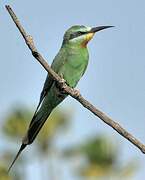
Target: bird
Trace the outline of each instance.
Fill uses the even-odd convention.
[[[87,68],[89,59],[89,54],[87,46],[88,42],[92,39],[96,32],[109,28],[113,27],[115,26],[102,26],[92,27],[81,25],[75,25],[71,27],[64,33],[62,44],[61,47],[59,51],[55,57],[51,65],[51,68],[63,79],[64,79],[66,84],[72,88],[75,88],[78,82],[84,74]],[[26,134],[22,140],[22,143],[19,150],[11,164],[8,169],[8,173],[12,167],[19,156],[26,146],[32,144],[42,127],[55,107],[61,103],[61,102],[69,95],[65,93],[59,88],[59,84],[48,74],[44,83],[43,89],[42,90],[40,96],[39,102],[34,114],[30,123]]]

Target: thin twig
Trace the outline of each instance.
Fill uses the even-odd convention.
[[[92,112],[92,113],[98,117],[104,122],[114,129],[116,131],[122,136],[127,139],[138,148],[140,149],[142,153],[145,153],[145,145],[143,144],[131,134],[128,132],[120,125],[116,122],[114,121],[104,113],[102,112],[90,103],[85,99],[84,100],[83,96],[74,89],[70,88],[65,82],[65,80],[64,80],[52,70],[46,61],[42,56],[37,50],[34,44],[33,39],[30,35],[28,35],[20,23],[20,22],[12,9],[9,5],[6,5],[6,8],[13,20],[20,32],[25,40],[25,41],[32,53],[32,54],[39,62],[54,80],[58,82],[58,83],[65,93],[69,94],[71,96],[78,101],[86,108]]]

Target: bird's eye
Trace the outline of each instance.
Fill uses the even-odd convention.
[[[83,34],[83,32],[79,31],[77,33],[78,36]]]
[[[77,37],[78,36],[85,34],[87,32],[78,31],[77,33]]]
[[[79,31],[77,32],[76,32],[72,34],[70,34],[70,38],[68,39],[72,39],[82,35],[86,33],[84,32]]]

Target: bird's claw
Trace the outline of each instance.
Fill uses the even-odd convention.
[[[66,83],[66,80],[63,79],[63,76],[59,76],[61,77],[61,80],[58,82],[56,82],[56,87],[59,91],[59,94],[66,94],[65,89],[64,91]]]
[[[62,78],[59,82],[61,87],[63,87],[66,82],[67,81]]]

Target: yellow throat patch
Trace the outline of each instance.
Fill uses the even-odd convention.
[[[94,34],[95,33],[90,33],[86,34],[85,38],[82,44],[82,48],[83,46],[85,48],[86,47],[88,42],[93,38]]]

